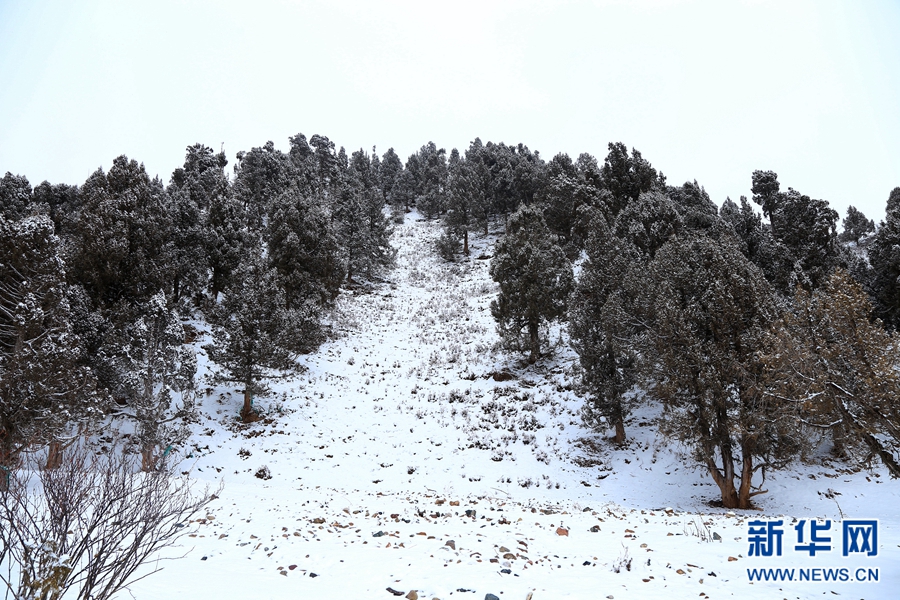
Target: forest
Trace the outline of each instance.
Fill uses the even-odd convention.
[[[32,183],[9,172],[0,180],[0,467],[4,489],[26,453],[45,448],[46,468],[58,468],[72,440],[100,438],[128,423],[127,447],[145,472],[165,471],[168,457],[184,450],[200,389],[196,380],[197,358],[187,346],[199,333],[186,319],[200,319],[212,329],[206,349],[219,381],[232,382],[244,390],[239,419],[248,424],[260,418],[254,402],[267,393],[268,383],[295,368],[296,356],[313,352],[332,334],[323,316],[343,291],[389,280],[397,249],[391,231],[411,215],[440,224],[443,232],[432,250],[448,263],[490,258],[490,274],[500,289],[490,308],[502,346],[524,364],[537,364],[548,356],[548,324],[563,323],[580,362],[575,386],[584,397],[583,420],[598,431],[614,430],[613,444],[627,441],[626,419],[640,403],[662,405],[661,433],[690,445],[695,459],[716,483],[724,507],[749,509],[762,488],[754,485],[754,474],[783,467],[827,444],[834,456],[858,464],[878,459],[895,476],[900,475],[900,351],[895,338],[900,321],[900,186],[889,192],[884,220],[877,224],[851,206],[842,220],[827,202],[784,187],[772,170],[752,172],[752,196],[716,205],[697,181],[674,185],[637,150],[611,142],[606,157],[557,155],[548,160],[526,146],[474,140],[464,151],[447,151],[430,142],[403,161],[394,150],[348,153],[325,136],[296,134],[284,153],[272,143],[237,153],[234,162],[202,143],[191,146],[167,182],[151,177],[140,162],[122,155],[78,184]],[[497,236],[492,256],[472,256],[471,241]]]

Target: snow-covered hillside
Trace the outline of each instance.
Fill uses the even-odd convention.
[[[224,480],[224,490],[184,541],[185,559],[158,564],[165,570],[132,586],[132,595],[142,600],[177,598],[390,598],[392,590],[410,598],[537,599],[574,598],[810,598],[815,597],[894,598],[900,582],[900,486],[881,469],[854,473],[839,464],[800,464],[790,471],[767,474],[767,494],[755,497],[760,510],[728,512],[713,506],[719,491],[679,446],[657,435],[654,412],[641,411],[628,422],[629,442],[619,449],[581,424],[581,399],[572,392],[574,353],[568,348],[564,328],[551,330],[552,353],[533,366],[499,349],[489,305],[497,290],[488,273],[491,240],[475,239],[471,260],[448,265],[432,251],[438,225],[417,220],[413,213],[393,236],[400,255],[387,283],[342,292],[332,318],[332,337],[314,354],[300,358],[305,370],[293,378],[271,382],[273,394],[256,402],[266,419],[248,426],[238,422],[242,394],[235,388],[209,386],[182,470],[213,486]],[[837,536],[833,550],[811,557],[794,551],[794,519],[879,519],[877,556],[842,558]],[[747,568],[852,567],[879,568],[879,582],[749,582]],[[749,557],[748,521],[785,516],[784,557]],[[201,378],[210,368],[199,341]]]

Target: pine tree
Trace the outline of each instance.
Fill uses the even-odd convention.
[[[567,298],[573,286],[573,278],[571,266],[561,248],[556,245],[539,209],[533,206],[524,206],[509,218],[506,235],[496,243],[494,255],[490,268],[491,277],[501,286],[498,298],[491,303],[491,312],[498,325],[500,336],[508,344],[514,347],[526,347],[529,353],[529,362],[534,363],[540,356],[540,340],[539,331],[542,324],[562,318],[565,314]],[[525,344],[520,343],[524,332]]]

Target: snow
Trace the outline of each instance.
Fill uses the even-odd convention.
[[[581,400],[571,389],[576,356],[567,348],[564,328],[551,328],[552,354],[532,366],[500,349],[488,307],[497,290],[487,273],[493,238],[474,238],[471,259],[451,265],[438,259],[432,247],[440,228],[411,214],[394,234],[399,262],[384,284],[344,291],[331,318],[334,337],[313,354],[301,357],[302,374],[271,381],[272,395],[256,400],[266,419],[246,426],[236,422],[242,399],[239,389],[200,383],[209,393],[198,400],[201,416],[179,466],[200,482],[225,488],[170,556],[187,556],[149,566],[164,569],[130,587],[135,598],[391,598],[388,588],[424,598],[484,598],[489,592],[505,599],[618,598],[815,598],[819,597],[892,598],[900,581],[900,486],[879,467],[863,472],[821,460],[766,475],[766,493],[755,498],[761,510],[729,511],[713,506],[719,494],[710,477],[690,459],[686,448],[658,436],[653,409],[642,409],[627,422],[628,443],[620,449],[580,423]],[[842,559],[837,536],[834,550],[812,558],[792,551],[793,519],[878,518],[878,556]],[[879,567],[879,582],[749,582],[748,567]],[[783,517],[785,555],[778,560],[749,556],[748,521]],[[213,368],[200,348],[208,335],[196,340],[201,378]],[[511,381],[494,381],[493,373],[512,373]],[[265,467],[272,478],[255,477]]]

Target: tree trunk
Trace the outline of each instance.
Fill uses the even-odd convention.
[[[154,450],[152,446],[146,446],[141,449],[142,464],[141,468],[143,472],[149,472],[155,470],[156,462],[154,455]]]
[[[750,453],[742,449],[743,455],[741,477],[741,481],[738,493],[738,508],[745,509],[751,508],[751,504],[750,500],[751,494],[751,486],[753,470],[752,467],[752,457]]]
[[[212,270],[212,275],[210,279],[210,293],[212,297],[213,302],[216,302],[219,294],[221,290],[221,282],[222,276],[218,269],[214,268]]]
[[[468,236],[468,231],[466,228],[464,231],[464,246],[463,251],[465,256],[469,256],[470,252],[469,253]]]
[[[528,325],[530,349],[529,363],[533,364],[540,358],[539,347],[539,335],[538,322],[536,319],[532,319]]]
[[[49,445],[47,460],[45,467],[47,469],[55,469],[61,466],[62,462],[62,444],[58,441],[51,441]]]
[[[723,449],[723,459],[723,465],[724,469],[720,471],[713,457],[708,457],[706,462],[710,473],[718,487],[720,491],[723,507],[728,508],[740,508],[738,494],[734,486],[734,472],[731,454],[729,450]]]
[[[14,463],[12,449],[10,446],[0,443],[0,492],[7,492],[9,489],[9,485],[13,464]]]
[[[624,425],[624,421],[621,417],[615,420],[615,431],[614,442],[617,444],[622,444],[626,439],[626,434]]]
[[[251,386],[248,382],[245,386],[243,406],[241,412],[241,419],[243,423],[251,423],[259,420],[259,417],[252,406],[251,390]]]
[[[845,419],[843,419],[831,428],[832,448],[832,454],[837,458],[844,458],[847,456],[846,443],[847,433],[845,423]]]

